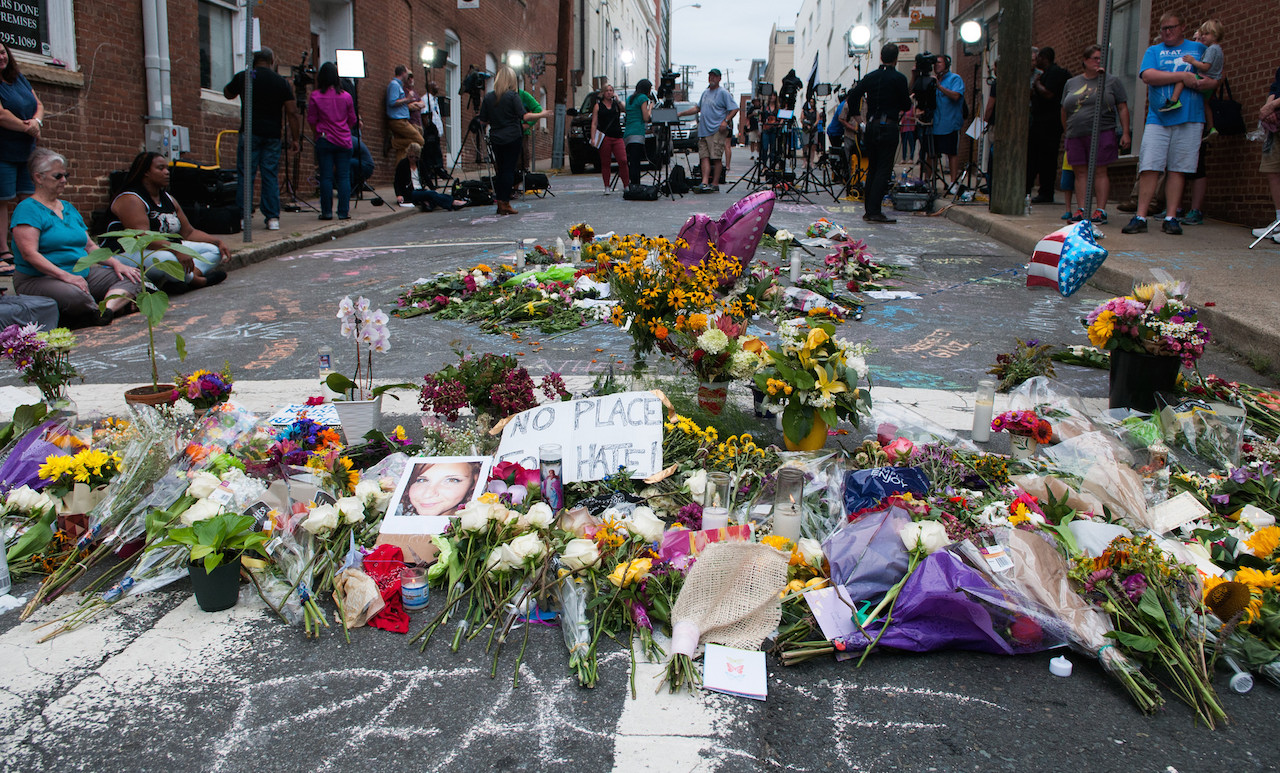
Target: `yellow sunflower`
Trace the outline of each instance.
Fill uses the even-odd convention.
[[[1088,328],[1088,336],[1092,345],[1103,349],[1113,334],[1117,317],[1114,313],[1108,310],[1104,310],[1096,317],[1094,322]]]
[[[1246,546],[1254,556],[1265,559],[1271,558],[1280,544],[1280,526],[1269,526],[1254,532],[1245,542]]]

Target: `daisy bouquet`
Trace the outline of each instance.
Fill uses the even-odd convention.
[[[1091,344],[1101,349],[1112,350],[1118,349],[1161,356],[1177,356],[1188,367],[1194,367],[1210,338],[1210,332],[1197,318],[1197,310],[1186,302],[1187,287],[1184,282],[1166,282],[1157,284],[1138,286],[1131,295],[1110,299],[1093,310],[1084,321]]]
[[[1001,413],[992,420],[991,427],[992,431],[999,432],[1003,431],[1012,434],[1031,438],[1037,442],[1046,444],[1052,441],[1052,427],[1048,421],[1038,416],[1035,411],[1027,410],[1015,410]]]
[[[779,325],[780,348],[767,351],[771,363],[755,375],[756,387],[765,393],[765,402],[776,406],[785,401],[782,416],[784,435],[794,443],[807,435],[818,417],[832,428],[843,418],[857,425],[861,416],[870,414],[871,406],[869,371],[864,356],[873,350],[864,345],[854,344],[835,335],[835,327],[832,323],[812,320],[790,320]],[[865,380],[867,387],[858,386]]]
[[[43,332],[35,323],[23,326],[11,325],[0,331],[0,356],[11,360],[22,375],[24,383],[33,384],[39,389],[44,400],[51,403],[63,396],[63,391],[73,378],[83,378],[70,363],[69,356],[77,340],[67,328],[58,328]]]

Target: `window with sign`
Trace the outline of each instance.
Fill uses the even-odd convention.
[[[235,72],[236,26],[237,11],[233,5],[215,0],[198,0],[198,19],[200,82],[201,88],[219,91],[230,81]]]
[[[12,50],[22,51],[43,56],[52,56],[45,0],[0,0],[0,39]]]

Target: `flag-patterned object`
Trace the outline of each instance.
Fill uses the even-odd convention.
[[[1062,228],[1046,236],[1036,246],[1028,266],[1027,287],[1051,287],[1058,290],[1063,297],[1069,297],[1093,275],[1107,257],[1107,250],[1098,245],[1094,237],[1092,225],[1085,220]]]

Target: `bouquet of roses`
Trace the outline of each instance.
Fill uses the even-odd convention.
[[[1034,411],[1026,410],[1005,411],[992,420],[991,429],[996,432],[1005,431],[1013,435],[1029,437],[1040,443],[1049,443],[1052,439],[1052,427],[1048,421],[1038,416]]]
[[[737,321],[725,315],[710,318],[704,314],[694,314],[687,317],[678,317],[671,340],[679,349],[679,356],[702,382],[721,382],[752,377],[765,363],[766,344],[757,337],[745,333],[747,326],[745,321]]]
[[[175,397],[186,401],[198,410],[205,410],[226,401],[231,395],[233,380],[228,362],[219,373],[207,370],[197,370],[190,374],[179,374],[176,379]]]
[[[1161,356],[1177,356],[1188,367],[1193,367],[1210,339],[1210,331],[1196,319],[1197,310],[1186,302],[1187,287],[1184,281],[1138,286],[1130,296],[1113,298],[1094,309],[1084,321],[1091,343],[1101,349],[1111,350],[1118,349]]]

